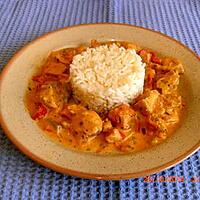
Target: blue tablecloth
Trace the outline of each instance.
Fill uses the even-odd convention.
[[[42,34],[59,28],[76,24],[102,22],[116,22],[132,24],[157,30],[175,38],[188,46],[200,55],[200,0],[0,0],[0,67],[4,66],[14,53],[27,43]],[[200,162],[199,158],[200,152],[198,152],[180,164],[168,170],[152,176],[158,178],[162,176],[166,177],[170,176],[185,177],[184,182],[175,181],[174,183],[170,182],[159,183],[157,180],[151,183],[145,182],[144,178],[133,179],[122,181],[105,181],[87,180],[60,174],[39,165],[32,161],[17,150],[9,141],[2,131],[0,133],[0,200],[14,199],[12,200],[22,199],[105,199],[192,199],[190,200],[200,199]]]

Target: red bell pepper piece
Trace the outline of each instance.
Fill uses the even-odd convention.
[[[47,109],[43,104],[39,104],[38,107],[38,111],[37,109],[36,113],[31,117],[35,120],[41,119],[45,117],[47,113]]]
[[[152,55],[151,60],[152,62],[157,64],[161,64],[161,59],[159,58],[158,57],[154,52],[151,52]]]
[[[149,53],[147,52],[149,51],[143,49],[139,51],[140,56],[141,55]]]

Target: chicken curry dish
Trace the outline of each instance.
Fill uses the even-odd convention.
[[[93,39],[89,45],[81,45],[77,47],[61,49],[51,52],[29,82],[25,102],[31,117],[47,135],[56,141],[71,149],[87,152],[104,153],[129,153],[144,150],[160,143],[167,139],[176,129],[179,125],[185,108],[185,104],[179,92],[179,81],[181,76],[184,72],[184,68],[180,61],[174,58],[162,56],[152,50],[143,48],[132,43],[115,41],[109,42],[99,42]]]

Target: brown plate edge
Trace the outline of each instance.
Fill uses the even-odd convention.
[[[16,147],[22,152],[30,158],[40,164],[55,171],[65,174],[79,177],[83,178],[101,180],[123,180],[131,178],[137,178],[142,177],[162,171],[174,166],[179,163],[181,162],[200,149],[200,141],[193,147],[185,153],[177,158],[163,165],[154,168],[139,172],[135,173],[119,174],[114,174],[110,175],[104,174],[95,174],[80,172],[64,168],[46,161],[34,154],[22,145],[14,136],[9,130],[5,122],[1,113],[0,111],[0,123],[7,136]],[[160,32],[145,28],[128,24],[116,23],[92,23],[88,24],[83,24],[71,26],[63,28],[50,32],[39,37],[35,39],[31,42],[26,45],[19,51],[15,54],[3,69],[0,76],[0,91],[3,78],[6,74],[7,71],[10,67],[16,58],[20,56],[29,46],[41,39],[55,32],[78,27],[80,26],[101,25],[119,25],[132,27],[136,28],[150,31],[161,35],[177,43],[182,46],[195,56],[200,62],[200,57],[196,54],[189,48],[178,41]]]

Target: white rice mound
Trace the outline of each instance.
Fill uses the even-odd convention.
[[[89,108],[98,112],[105,112],[109,110],[113,107],[122,103],[130,103],[139,95],[143,92],[144,81],[145,73],[145,65],[142,61],[141,57],[138,55],[134,49],[126,49],[123,47],[119,47],[115,44],[110,45],[104,45],[94,48],[88,48],[80,54],[74,56],[72,63],[70,66],[70,72],[71,84],[74,98],[79,101],[84,105],[89,107]]]

